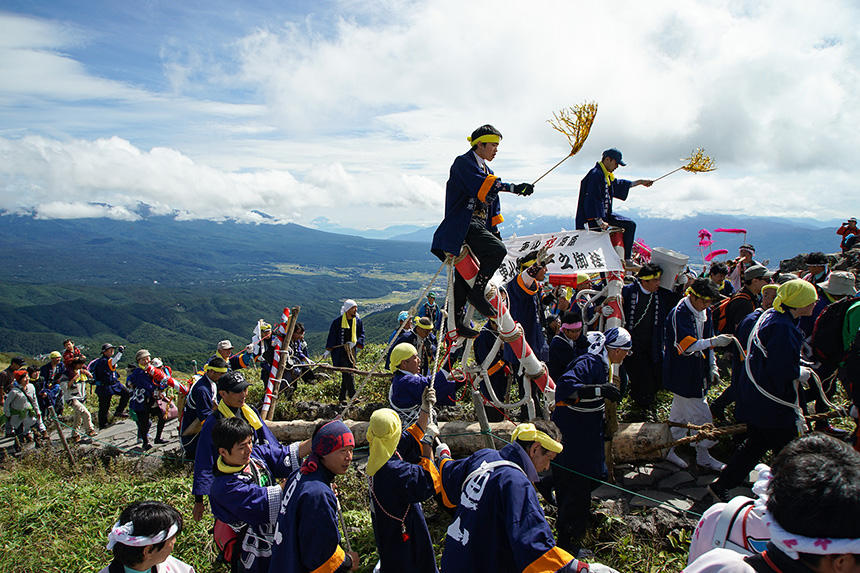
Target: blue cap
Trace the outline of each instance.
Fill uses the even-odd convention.
[[[408,311],[403,310],[405,311],[401,311],[398,315],[398,321],[404,321],[408,319],[409,315]]]
[[[617,161],[620,166],[626,166],[626,163],[622,159],[622,153],[616,148],[611,148],[604,151],[602,157],[609,157]]]

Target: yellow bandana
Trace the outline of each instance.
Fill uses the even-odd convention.
[[[611,182],[615,180],[614,174],[608,171],[601,160],[598,164],[603,172],[607,186],[611,186]]]
[[[255,431],[260,429],[262,427],[262,423],[258,416],[249,405],[244,404],[241,408],[243,418],[250,424]],[[219,400],[217,410],[226,418],[231,418],[236,416],[223,400]]]
[[[215,372],[224,373],[228,372],[228,368],[224,367],[216,367],[209,365],[205,367],[207,371],[211,371]]]
[[[474,139],[467,137],[467,141],[473,146],[483,142],[490,143],[498,143],[501,141],[501,137],[499,135],[491,134],[486,134]]]
[[[346,315],[344,314],[342,315],[341,328],[344,329],[351,329],[351,342],[356,343],[357,341],[357,319],[354,317],[351,321],[347,319]]]
[[[511,437],[512,441],[520,440],[525,441],[536,441],[546,450],[557,453],[561,452],[563,448],[562,444],[555,440],[545,433],[537,429],[535,425],[530,423],[524,423],[517,426],[513,432]]]
[[[817,300],[817,294],[814,286],[805,280],[799,279],[793,279],[779,286],[776,297],[773,302],[773,307],[776,311],[781,313],[785,312],[784,306],[787,307],[797,309],[805,307]]]
[[[227,464],[219,454],[217,461],[217,469],[221,472],[227,474],[232,473],[236,473],[244,469],[245,466],[232,466]]]
[[[367,431],[367,438],[369,445],[369,456],[366,469],[367,475],[372,476],[394,455],[401,436],[401,421],[396,412],[388,408],[382,408],[372,412]]]

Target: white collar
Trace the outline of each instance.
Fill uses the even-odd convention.
[[[475,158],[477,162],[479,167],[486,172],[488,171],[485,160],[479,156],[476,152],[472,151],[473,155]]]

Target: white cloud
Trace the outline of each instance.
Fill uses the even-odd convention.
[[[512,216],[574,214],[579,181],[605,147],[620,146],[629,164],[620,177],[655,177],[680,165],[679,158],[702,145],[720,168],[708,175],[675,174],[649,189],[637,188],[616,209],[671,217],[704,212],[831,217],[860,209],[854,151],[859,146],[857,6],[851,0],[675,3],[666,0],[604,4],[550,0],[524,5],[520,3],[371,1],[344,1],[323,12],[288,18],[277,14],[256,21],[240,36],[187,37],[174,33],[162,43],[160,70],[169,93],[147,91],[118,77],[101,77],[63,50],[86,41],[86,28],[0,13],[0,74],[12,80],[0,83],[0,120],[9,136],[0,142],[0,208],[51,213],[57,199],[76,205],[102,203],[129,210],[144,201],[160,212],[180,211],[183,217],[237,217],[254,221],[253,209],[300,221],[323,215],[345,226],[376,227],[397,223],[432,224],[441,217],[448,168],[454,156],[466,150],[465,136],[480,123],[493,122],[506,136],[493,167],[505,180],[530,181],[567,153],[567,141],[544,123],[553,111],[591,98],[600,104],[597,120],[583,151],[541,182],[535,195],[527,199],[503,197],[504,210]]]

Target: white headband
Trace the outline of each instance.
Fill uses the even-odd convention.
[[[773,476],[769,467],[760,463],[756,468],[759,472],[759,478],[753,487],[753,491],[758,497],[754,507],[763,512],[763,518],[771,536],[770,541],[793,560],[797,560],[800,553],[822,555],[860,554],[860,539],[850,538],[811,538],[789,532],[783,529],[766,509],[766,504],[768,497],[768,486]]]
[[[133,522],[129,522],[121,525],[118,520],[108,534],[108,542],[106,546],[108,550],[112,549],[116,543],[134,547],[140,547],[157,544],[176,535],[179,529],[178,523],[173,523],[168,530],[163,530],[152,536],[137,536],[133,535]]]

